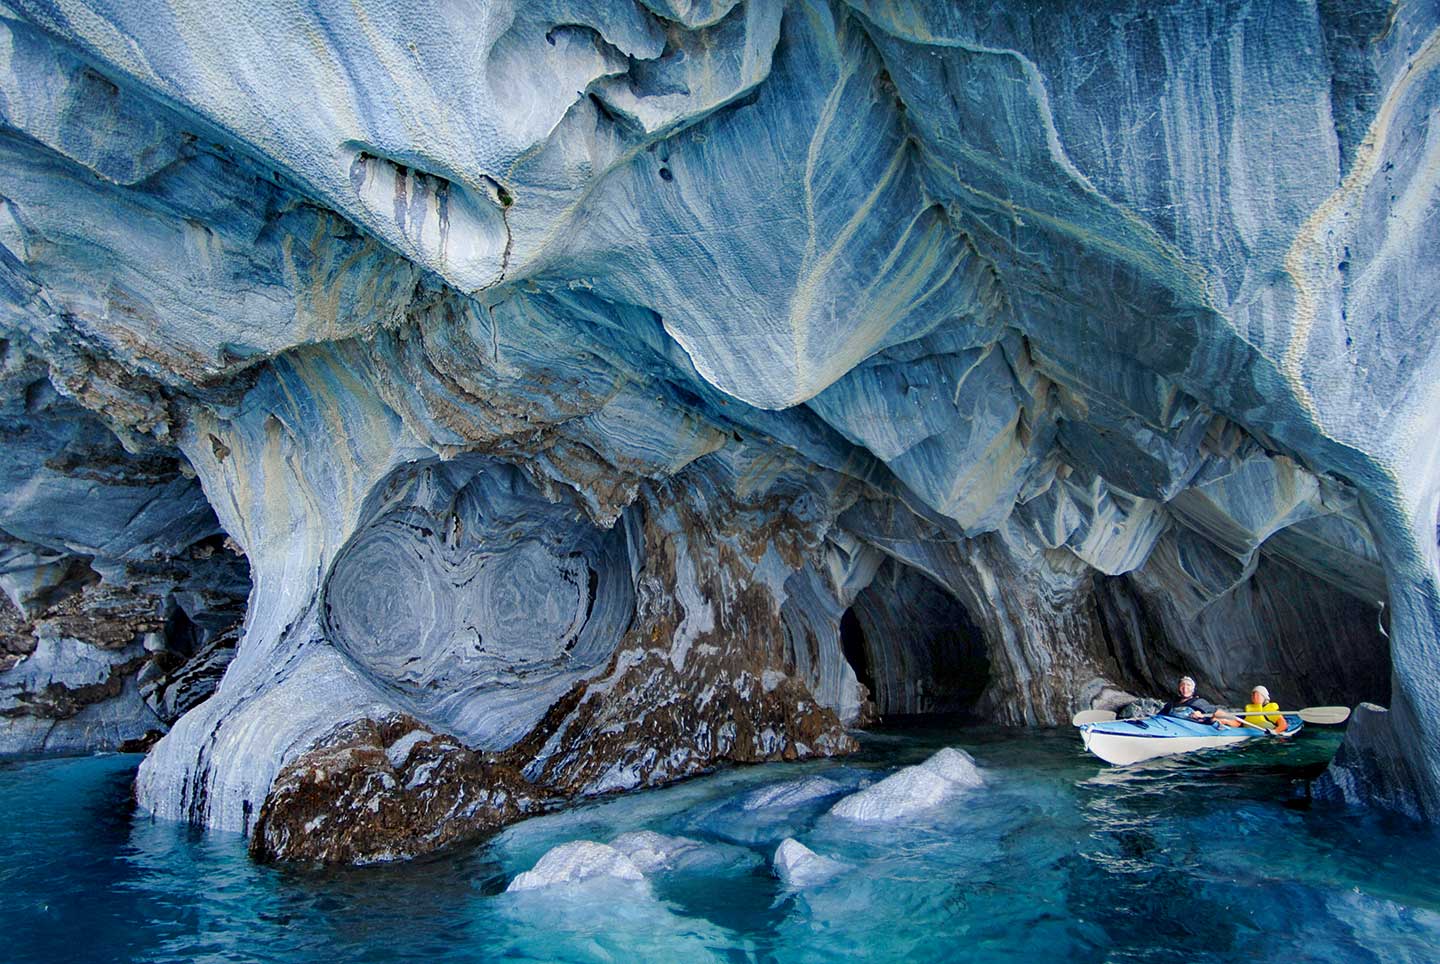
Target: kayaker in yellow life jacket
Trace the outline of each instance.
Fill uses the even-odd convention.
[[[1252,690],[1250,701],[1245,708],[1246,713],[1263,713],[1268,714],[1260,717],[1246,716],[1249,720],[1278,732],[1283,732],[1288,729],[1288,723],[1285,717],[1279,713],[1279,707],[1277,703],[1271,701],[1268,689],[1262,685],[1257,685]]]

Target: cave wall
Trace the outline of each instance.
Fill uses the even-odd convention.
[[[186,580],[223,531],[250,567],[243,627],[217,695],[187,711],[141,767],[139,800],[158,815],[250,831],[263,811],[279,842],[309,794],[305,759],[368,746],[354,788],[395,780],[386,741],[425,730],[456,776],[505,773],[519,793],[591,793],[670,780],[721,762],[837,752],[877,707],[932,707],[953,696],[930,675],[962,611],[983,641],[987,682],[969,708],[989,721],[1043,724],[1162,685],[1182,666],[1226,693],[1259,672],[1293,682],[1292,700],[1389,699],[1347,745],[1336,784],[1421,813],[1440,812],[1439,662],[1436,282],[1440,18],[1425,6],[1171,3],[1114,6],[942,3],[497,4],[480,13],[425,5],[383,17],[343,4],[11,0],[0,12],[0,334],[24,375],[3,388],[16,432],[40,435],[3,456],[7,592],[18,607],[97,575],[124,585],[110,558],[182,559]],[[194,587],[174,584],[153,619],[198,642],[174,613],[220,637]],[[847,611],[883,649],[862,683],[844,653]],[[438,841],[444,812],[396,801],[413,838]],[[77,513],[75,482],[102,464],[137,482],[90,490]],[[67,413],[54,427],[24,406],[40,384]],[[90,437],[62,471],[49,467],[82,423]],[[926,627],[897,638],[904,605],[925,611]],[[40,673],[39,647],[0,679]],[[1391,637],[1370,632],[1383,599]]]
[[[0,438],[4,439],[6,458],[0,460],[0,692],[0,754],[133,749],[150,745],[182,714],[213,691],[234,650],[250,586],[248,565],[227,541],[189,466],[159,447],[130,452],[97,415],[55,391],[44,364],[10,344],[0,345]]]

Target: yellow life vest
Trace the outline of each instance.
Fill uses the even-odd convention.
[[[1267,723],[1273,728],[1287,726],[1283,716],[1278,713],[1279,707],[1277,702],[1269,702],[1262,705],[1248,702],[1245,708],[1246,713],[1275,713],[1260,718],[1252,717],[1246,717],[1254,722]]]

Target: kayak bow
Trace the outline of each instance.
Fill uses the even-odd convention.
[[[1085,749],[1113,765],[1125,765],[1157,757],[1232,746],[1258,738],[1291,736],[1300,731],[1304,725],[1299,716],[1285,713],[1289,728],[1282,733],[1247,728],[1239,729],[1165,716],[1155,716],[1139,719],[1079,724]]]

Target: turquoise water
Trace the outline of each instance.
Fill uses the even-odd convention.
[[[611,799],[517,825],[486,845],[403,865],[356,869],[284,868],[254,864],[240,838],[154,822],[134,810],[129,787],[139,757],[116,755],[0,764],[0,888],[7,924],[0,961],[411,961],[876,960],[1219,961],[1440,961],[1440,844],[1429,834],[1367,816],[1296,806],[1297,780],[1324,764],[1338,735],[1311,730],[1292,747],[1256,746],[1205,759],[1114,771],[1082,753],[1073,732],[956,729],[934,726],[868,736],[863,754],[846,760],[734,769],[662,790]],[[984,771],[987,785],[907,825],[863,829],[823,815],[835,798],[779,813],[745,812],[738,801],[757,787],[820,772],[853,788],[945,745],[969,749]],[[705,841],[703,856],[637,887],[606,880],[516,894],[502,893],[508,881],[557,843],[577,839],[605,840],[639,828]],[[854,869],[804,893],[787,892],[767,871],[775,845],[789,835]]]

